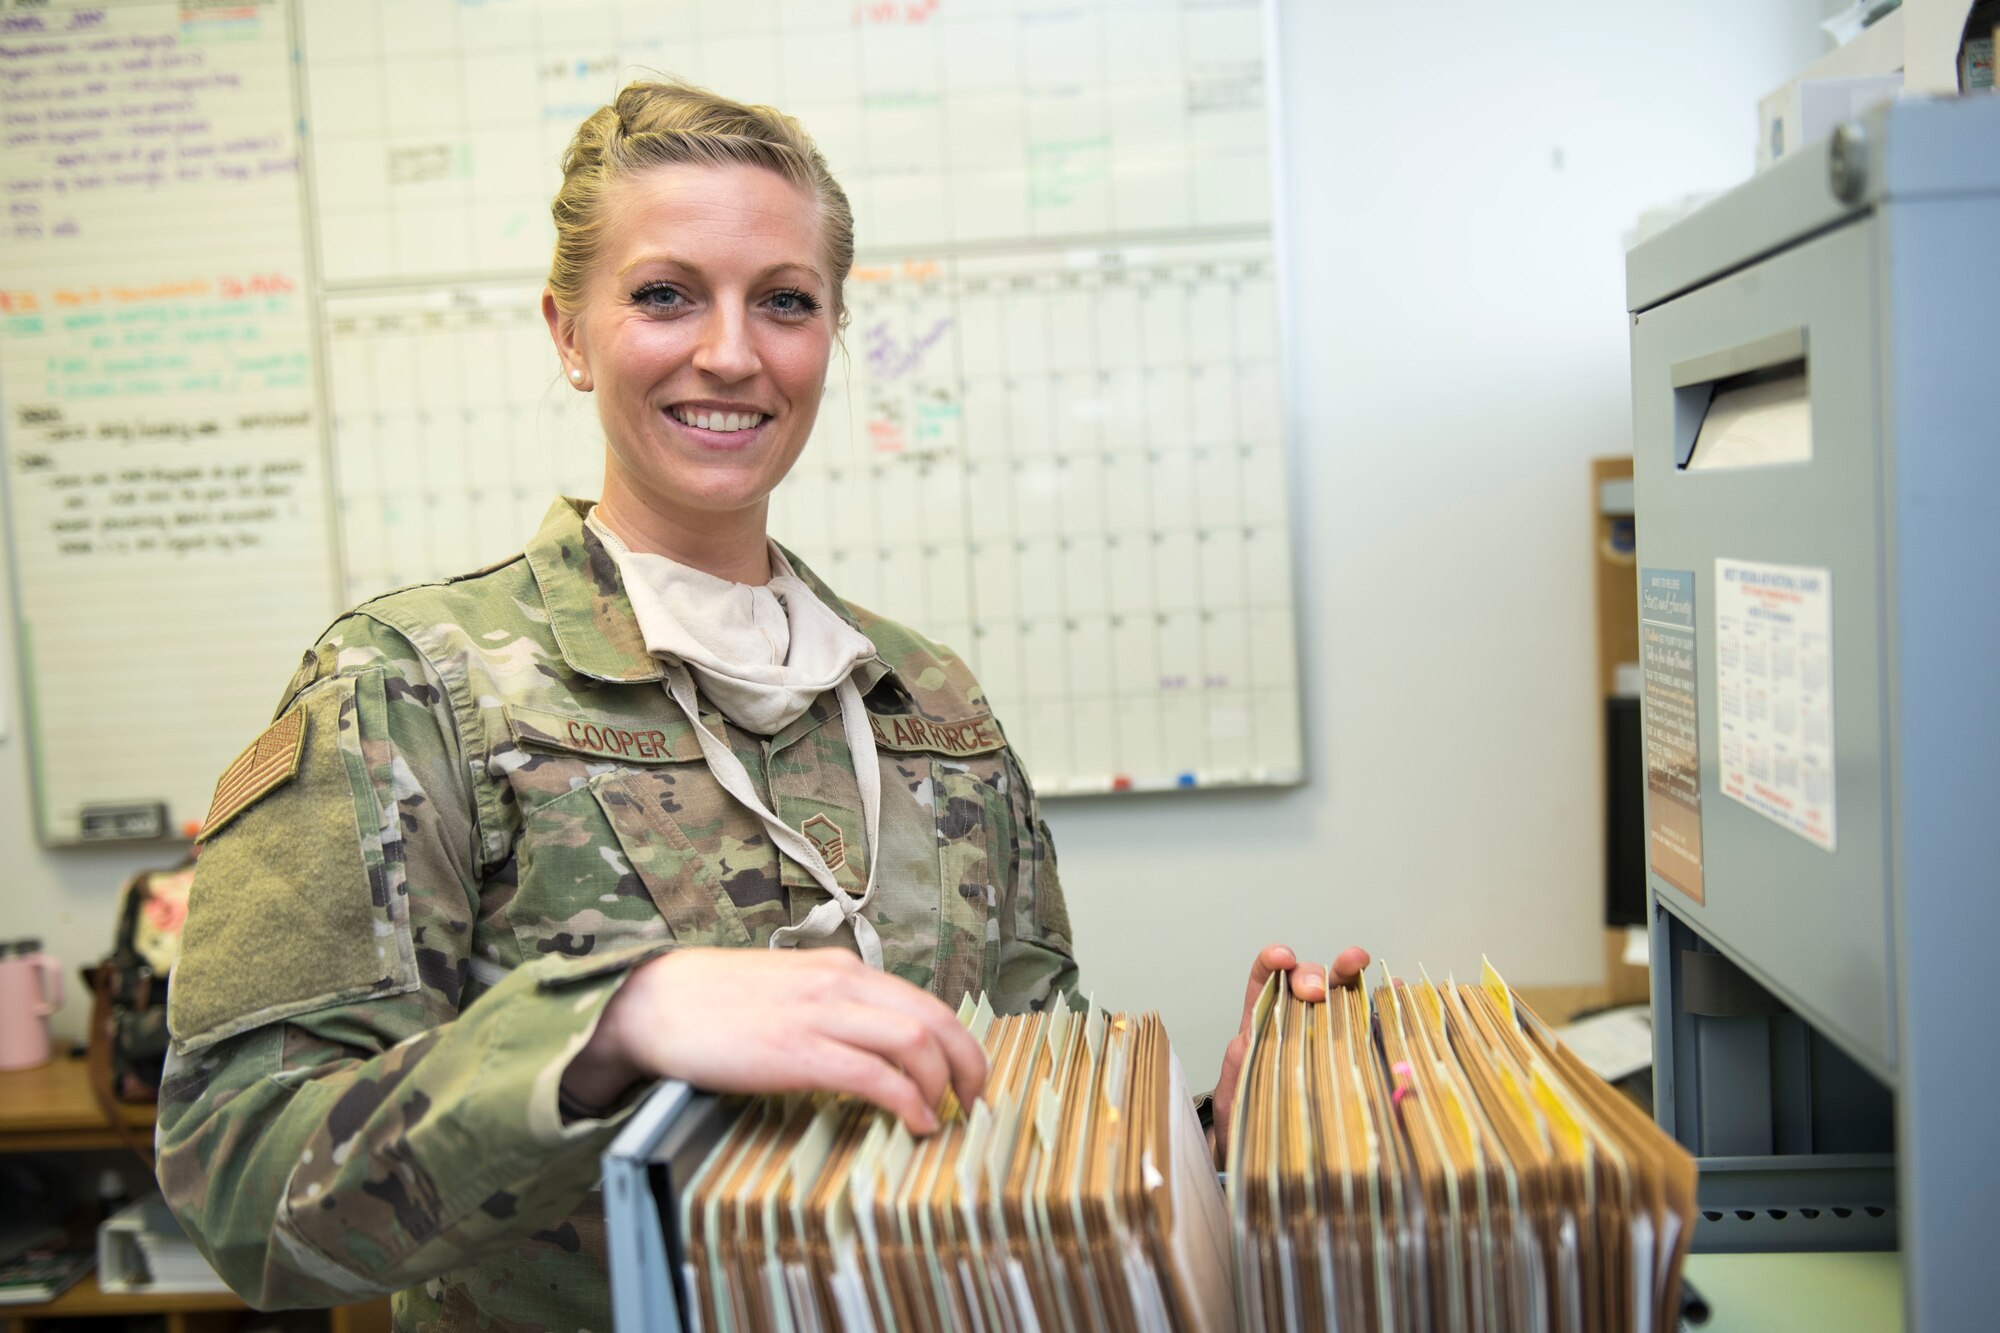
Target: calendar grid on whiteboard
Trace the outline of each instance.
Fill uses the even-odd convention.
[[[604,0],[567,4],[430,5],[421,23],[398,24],[385,0],[340,9],[338,36],[317,40],[331,7],[307,0],[305,59],[320,227],[332,442],[352,596],[463,570],[517,548],[553,489],[594,495],[601,447],[589,401],[562,385],[534,302],[548,253],[556,158],[573,127],[630,76],[663,70],[800,116],[851,195],[862,253],[848,291],[852,313],[809,449],[772,501],[771,527],[847,598],[925,632],[966,655],[1045,793],[1298,780],[1301,765],[1263,89],[1262,9],[1254,0],[1198,8],[1109,0],[1045,11],[967,0],[933,6],[928,26],[872,22],[882,6],[690,4],[672,12]]]
[[[340,483],[337,501],[349,553],[345,588],[355,602],[397,586],[474,569],[517,550],[556,493],[596,493],[601,452],[583,400],[558,383],[533,288],[504,285],[416,297],[335,297],[326,301],[331,438]]]

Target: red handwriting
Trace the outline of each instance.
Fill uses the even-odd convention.
[[[44,303],[60,309],[72,309],[109,303],[127,304],[209,297],[231,300],[260,296],[289,296],[297,293],[297,281],[282,273],[256,273],[243,275],[221,275],[212,280],[199,278],[169,280],[140,286],[102,285],[51,288],[41,293],[23,290],[0,290],[0,314],[34,313],[44,308]]]
[[[920,24],[926,22],[940,8],[940,0],[871,0],[853,6],[852,19],[854,26],[889,24]]]

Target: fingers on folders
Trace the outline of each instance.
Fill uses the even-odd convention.
[[[1245,1329],[1438,1330],[1669,1333],[1676,1325],[1681,1268],[1689,1247],[1696,1204],[1694,1159],[1636,1107],[1586,1068],[1488,967],[1479,986],[1392,981],[1333,992],[1325,1004],[1307,1006],[1273,983],[1257,1005],[1233,1116],[1229,1181],[1230,1218],[1239,1266],[1238,1312]]]
[[[938,1133],[917,1139],[889,1115],[848,1098],[763,1098],[749,1102],[677,1196],[690,1318],[706,1333],[770,1330],[973,1331],[1103,1329],[1126,1333],[1216,1333],[1236,1327],[1226,1206],[1182,1071],[1156,1014],[1127,1015],[1056,1005],[1044,1013],[997,1017],[981,1002],[960,1015],[984,1046],[990,1070],[984,1095],[968,1109],[946,1094]]]

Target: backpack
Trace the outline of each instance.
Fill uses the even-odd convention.
[[[112,952],[97,965],[82,971],[93,998],[87,1061],[92,1089],[114,1128],[150,1164],[150,1143],[127,1131],[119,1103],[157,1102],[169,1041],[166,1020],[169,979],[180,952],[181,936],[194,870],[192,857],[172,869],[142,871],[127,881],[121,890]]]

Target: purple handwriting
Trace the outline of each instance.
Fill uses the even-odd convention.
[[[107,13],[101,8],[80,8],[63,14],[16,13],[0,16],[0,33],[43,33],[51,31],[85,31],[103,26]],[[63,23],[59,29],[51,29],[49,20],[59,17]]]
[[[79,236],[83,231],[68,199],[105,191],[142,192],[214,182],[247,182],[297,174],[298,156],[276,113],[246,125],[230,104],[245,91],[241,71],[217,67],[217,54],[181,43],[179,32],[108,32],[103,10],[76,10],[64,15],[17,14],[0,23],[0,145],[8,164],[0,178],[0,197],[6,204],[0,235],[15,241]]]
[[[869,326],[865,334],[867,364],[870,371],[879,379],[894,380],[907,375],[917,368],[927,353],[941,340],[951,327],[952,320],[949,316],[938,319],[928,331],[906,345],[899,342],[888,321],[881,321]]]

